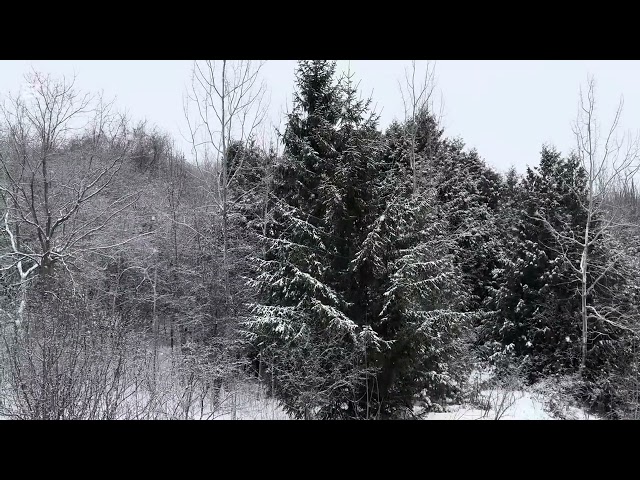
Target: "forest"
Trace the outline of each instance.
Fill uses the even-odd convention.
[[[297,62],[293,101],[279,128],[266,127],[266,85],[260,74],[261,61],[195,61],[183,103],[191,150],[178,149],[176,139],[148,122],[135,122],[116,108],[114,100],[78,89],[74,79],[30,71],[20,94],[0,93],[0,419],[421,419],[466,404],[499,420],[521,391],[543,391],[549,417],[566,418],[571,407],[601,419],[640,419],[639,333],[640,329],[640,198],[634,182],[640,165],[639,139],[620,130],[621,103],[611,124],[599,123],[595,80],[590,77],[576,95],[575,147],[568,153],[540,144],[539,164],[499,173],[460,138],[448,137],[434,102],[435,70],[417,76],[415,63],[399,81],[405,115],[383,130],[371,99],[361,95],[354,73],[338,73],[335,61],[307,60]]]

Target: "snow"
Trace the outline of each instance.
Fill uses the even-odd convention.
[[[525,390],[507,391],[500,389],[484,390],[482,396],[491,400],[492,408],[485,410],[469,405],[458,405],[450,406],[446,412],[429,413],[423,418],[429,420],[559,420],[546,407],[545,397],[538,393]],[[567,419],[597,420],[595,416],[589,414],[576,407],[566,406],[562,415]],[[495,408],[495,404],[499,405],[504,398],[504,408]],[[420,414],[415,409],[413,413]]]
[[[175,419],[217,419],[236,420],[262,419],[286,420],[290,418],[278,401],[267,394],[266,385],[254,378],[246,378],[224,383],[214,396],[212,389],[204,392],[197,388],[191,390],[189,407],[185,410],[186,391],[183,385],[176,383],[170,367],[171,361],[167,358],[169,351],[160,352],[161,357],[157,389],[152,399],[144,389],[129,397],[122,405],[116,418]],[[413,413],[418,418],[430,420],[533,420],[576,419],[599,419],[582,410],[567,392],[572,390],[574,380],[570,377],[548,378],[529,386],[503,379],[502,383],[498,382],[494,372],[488,369],[476,368],[468,376],[464,404],[447,406],[445,412],[426,412],[423,406],[415,405]]]
[[[448,407],[446,412],[429,413],[421,417],[427,420],[558,420],[544,407],[547,399],[538,392],[526,390],[510,391],[496,389],[482,391],[482,395],[485,399],[498,400],[497,405],[501,400],[506,399],[504,405],[509,407],[496,412],[496,408],[484,409],[469,405],[455,405]],[[268,397],[261,388],[254,384],[236,385],[237,390],[235,395],[227,393],[225,402],[214,410],[207,409],[203,412],[198,412],[196,407],[191,418],[197,419],[226,420],[250,420],[254,419],[267,420],[284,420],[291,419],[274,398]],[[588,414],[575,406],[566,406],[563,410],[563,417],[567,419],[574,419],[597,420],[597,417]],[[421,416],[420,407],[414,407],[414,414]],[[0,421],[7,418],[0,416]]]
[[[238,395],[238,401],[235,413],[229,408],[225,411],[213,415],[210,419],[217,420],[286,420],[292,419],[282,408],[275,399],[270,398],[263,394],[259,396],[247,395]]]
[[[462,404],[448,405],[443,412],[424,412],[423,407],[415,406],[413,412],[417,417],[428,420],[547,420],[570,419],[599,419],[583,411],[567,393],[572,384],[572,379],[568,377],[544,379],[533,385],[525,386],[515,378],[498,381],[492,369],[478,365],[468,376],[466,399]]]
[[[468,405],[458,405],[449,407],[448,411],[439,413],[430,413],[424,418],[430,420],[506,420],[510,419],[521,420],[550,420],[554,418],[545,411],[543,404],[533,398],[528,392],[520,391],[511,392],[497,391],[492,391],[493,396],[513,394],[513,404],[504,410],[493,408],[486,410]],[[483,394],[489,396],[489,391],[483,391]]]

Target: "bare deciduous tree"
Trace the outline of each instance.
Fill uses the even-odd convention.
[[[57,79],[34,72],[26,76],[28,93],[10,97],[0,108],[2,135],[0,150],[0,166],[4,179],[0,185],[0,195],[3,199],[2,230],[9,240],[9,247],[0,252],[0,267],[6,270],[13,269],[17,272],[22,292],[16,319],[19,324],[24,309],[26,283],[36,275],[41,276],[45,285],[55,265],[59,265],[73,277],[73,269],[84,255],[104,255],[108,249],[127,243],[126,239],[96,243],[92,240],[119,214],[135,201],[137,193],[128,193],[113,198],[106,195],[106,189],[120,169],[130,145],[126,137],[126,118],[113,112],[112,103],[105,103],[102,97],[79,93],[74,86],[75,79]]]
[[[418,120],[420,116],[426,114],[431,115],[435,115],[435,101],[434,94],[436,86],[435,67],[435,63],[427,62],[425,72],[423,78],[415,78],[418,74],[415,59],[411,64],[410,68],[405,69],[405,73],[404,84],[398,81],[404,108],[405,124],[410,143],[410,164],[412,172],[413,184],[413,193],[417,195],[418,189],[418,182],[419,172],[418,160],[416,157],[416,142],[418,130]],[[444,104],[440,100],[440,111],[438,117],[433,117],[439,124],[442,118],[442,109]],[[426,153],[430,155],[431,151]]]
[[[229,274],[230,265],[229,248],[230,217],[235,213],[235,206],[242,201],[242,195],[232,196],[231,191],[235,181],[242,174],[244,158],[235,159],[237,163],[234,169],[230,171],[230,145],[235,144],[247,146],[256,136],[266,114],[265,83],[260,81],[260,72],[263,62],[218,60],[194,61],[191,85],[185,101],[184,109],[189,128],[192,151],[196,164],[215,207],[222,220],[222,278],[225,305],[231,296]]]
[[[623,273],[620,260],[623,252],[616,252],[604,262],[592,257],[592,251],[597,244],[617,229],[626,226],[620,206],[610,200],[616,188],[632,179],[640,167],[640,146],[638,136],[620,135],[619,126],[624,103],[621,99],[611,124],[603,133],[596,115],[595,81],[591,76],[588,80],[586,98],[581,89],[579,113],[573,129],[576,140],[575,152],[586,175],[586,192],[575,192],[586,219],[584,233],[560,231],[538,212],[537,216],[557,240],[564,260],[574,274],[581,300],[581,353],[580,369],[584,369],[587,360],[589,320],[598,320],[635,333],[637,329],[629,324],[630,319],[624,322],[619,321],[625,315],[614,305],[597,305],[593,298],[594,290],[604,286],[607,275],[614,272]],[[580,252],[579,259],[573,258],[567,253],[571,250]]]

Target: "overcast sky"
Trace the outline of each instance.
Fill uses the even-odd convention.
[[[475,148],[487,162],[503,172],[512,164],[522,173],[526,165],[536,165],[542,143],[553,144],[565,154],[573,147],[571,124],[577,114],[579,87],[585,84],[588,73],[596,78],[600,118],[605,122],[610,122],[621,94],[625,101],[622,128],[635,131],[640,127],[640,61],[441,61],[436,61],[436,73],[439,92],[444,100],[444,116],[445,136],[461,136],[468,148]],[[191,61],[5,61],[0,61],[0,98],[10,91],[17,92],[23,82],[23,75],[32,67],[39,71],[56,75],[77,73],[77,87],[90,91],[104,90],[106,97],[117,97],[117,106],[127,110],[134,119],[146,119],[177,137],[186,132],[182,99],[190,76]],[[353,60],[338,62],[339,69],[345,70],[350,66],[360,84],[362,96],[371,95],[381,115],[381,124],[384,128],[394,119],[403,117],[403,107],[398,85],[411,61]],[[270,120],[277,125],[287,105],[291,105],[296,61],[267,61],[262,71],[271,95]],[[418,61],[418,68],[423,70],[426,62]],[[177,144],[186,146],[186,142],[179,140]]]

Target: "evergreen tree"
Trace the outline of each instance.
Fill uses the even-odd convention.
[[[434,174],[438,201],[441,206],[442,215],[448,217],[450,235],[456,239],[454,248],[455,260],[462,273],[463,279],[471,294],[469,309],[480,312],[486,307],[486,303],[493,280],[492,273],[496,266],[499,236],[497,221],[499,205],[503,186],[499,175],[485,164],[476,151],[465,152],[462,140],[447,141],[442,153],[434,158]]]
[[[576,312],[577,301],[556,240],[535,216],[536,212],[544,212],[556,226],[566,225],[567,234],[582,221],[577,205],[579,201],[578,195],[584,183],[576,164],[563,160],[557,151],[544,147],[542,152],[540,166],[534,169],[529,169],[520,186],[511,188],[511,197],[506,202],[510,229],[504,224],[503,247],[499,267],[496,271],[499,279],[493,298],[494,304],[499,312],[492,322],[488,322],[488,327],[493,330],[489,336],[499,342],[491,353],[510,353],[519,357],[526,357],[528,366],[532,368],[531,374],[548,372],[549,368],[557,370],[570,364],[573,356],[562,352],[579,338],[577,318],[571,318]]]
[[[366,180],[371,171],[368,164],[375,155],[375,116],[367,115],[368,103],[357,100],[350,79],[339,84],[334,81],[335,63],[324,61],[301,61],[296,72],[298,89],[283,140],[285,147],[284,157],[276,172],[273,219],[266,257],[258,262],[259,274],[253,284],[262,290],[264,302],[254,307],[254,317],[247,325],[250,337],[258,347],[271,375],[274,392],[290,413],[299,418],[357,418],[367,415],[360,411],[358,395],[369,373],[363,359],[367,343],[376,342],[376,335],[363,328],[359,318],[360,310],[347,271],[367,202]],[[365,186],[354,182],[354,178],[365,180]]]
[[[501,357],[508,353],[521,359],[529,370],[529,380],[556,373],[573,373],[579,369],[581,328],[580,315],[580,300],[575,278],[569,260],[579,263],[581,252],[578,245],[566,239],[583,237],[587,219],[584,208],[586,177],[575,156],[565,159],[555,150],[544,146],[539,167],[528,170],[520,185],[511,189],[511,198],[508,202],[512,229],[505,231],[500,266],[496,271],[498,282],[494,297],[497,314],[486,326],[485,337],[496,341],[491,353]],[[611,372],[619,371],[629,362],[625,357],[622,339],[624,332],[605,322],[594,321],[592,326],[594,333],[590,349],[584,394],[593,404],[612,405],[611,389],[605,387]],[[620,300],[626,282],[614,269],[610,269],[601,285],[593,290],[590,303],[604,305]],[[594,264],[605,263],[613,256],[613,239],[603,235],[589,252]],[[544,218],[554,229],[549,229],[540,218]],[[592,218],[593,226],[603,218]]]
[[[368,297],[367,325],[384,342],[378,342],[383,348],[371,349],[368,353],[367,363],[376,367],[377,373],[375,387],[364,392],[367,399],[366,405],[383,416],[401,416],[411,412],[416,399],[421,396],[426,406],[436,410],[440,402],[455,394],[464,370],[458,367],[464,357],[464,344],[460,335],[464,329],[466,316],[461,312],[465,299],[452,253],[454,243],[449,235],[447,220],[438,209],[435,190],[430,183],[428,174],[432,156],[440,147],[440,134],[432,118],[422,111],[418,122],[421,127],[434,129],[429,136],[419,128],[416,143],[418,150],[412,152],[406,133],[408,129],[394,123],[386,134],[387,146],[374,187],[375,199],[370,205],[375,214],[352,265],[358,288]],[[410,158],[413,152],[420,181],[415,192]],[[432,142],[421,142],[428,137]]]

